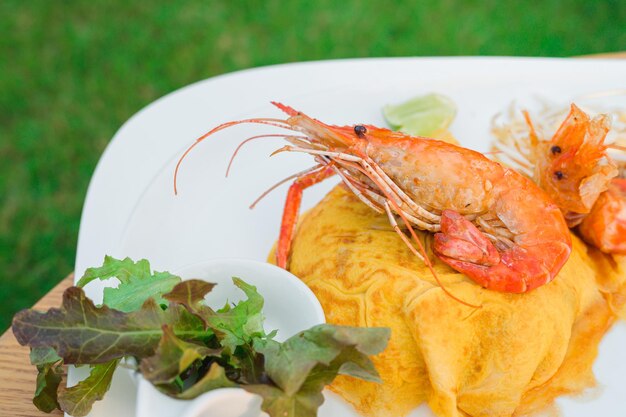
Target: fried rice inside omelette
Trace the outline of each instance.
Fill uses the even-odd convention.
[[[486,290],[431,256],[438,276],[448,290],[466,302],[482,305],[480,309],[464,306],[444,293],[423,263],[412,254],[389,225],[386,217],[371,210],[340,184],[301,219],[293,242],[289,269],[312,289],[320,300],[329,323],[357,326],[391,327],[392,335],[387,349],[373,359],[384,383],[378,384],[347,377],[338,377],[330,388],[349,402],[364,416],[404,416],[425,401],[439,417],[482,416],[498,417],[526,415],[550,406],[556,396],[577,393],[595,384],[592,368],[599,341],[620,314],[624,314],[626,299],[626,258],[611,257],[589,248],[574,236],[572,256],[553,282],[526,294],[509,294]],[[429,252],[431,237],[427,234],[420,234]]]

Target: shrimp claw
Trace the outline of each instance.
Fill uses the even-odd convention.
[[[445,210],[442,214],[441,233],[435,234],[435,250],[440,259],[456,270],[463,272],[485,288],[506,292],[521,293],[531,290],[552,280],[553,276],[548,268],[544,266],[533,256],[518,246],[505,250],[500,255],[494,246],[477,227],[458,213],[450,210]]]
[[[482,232],[473,224],[457,212],[452,210],[443,210],[441,217],[441,233],[435,233],[435,244],[434,248],[438,255],[444,262],[448,259],[455,259],[480,265],[491,266],[498,264],[500,261],[500,256],[496,248]]]

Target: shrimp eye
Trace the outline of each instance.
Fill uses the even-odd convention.
[[[560,180],[564,178],[564,173],[563,175],[562,171],[555,171],[554,174],[557,179]]]
[[[551,149],[552,154],[554,155],[556,154],[560,154],[562,151],[561,147],[557,146],[552,146]]]
[[[354,126],[354,131],[357,136],[361,138],[363,138],[367,132],[367,130],[365,126],[361,125],[358,125]]]

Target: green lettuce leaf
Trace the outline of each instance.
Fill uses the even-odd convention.
[[[53,363],[46,363],[41,365],[37,365],[38,373],[36,381],[36,388],[33,403],[38,409],[44,412],[49,413],[56,409],[60,408],[57,396],[57,392],[63,377],[63,372],[61,364],[57,364]]]
[[[30,355],[30,361],[32,365],[36,365],[53,364],[61,360],[54,349],[49,347],[31,348]]]
[[[58,396],[58,401],[61,409],[73,416],[78,417],[86,416],[92,408],[94,402],[102,399],[110,387],[114,372],[118,363],[118,359],[109,362],[93,366],[88,377],[74,386],[61,390]]]
[[[322,390],[312,389],[305,385],[298,393],[290,396],[286,394],[281,389],[271,385],[248,385],[243,387],[247,391],[258,395],[262,397],[262,404],[261,408],[272,417],[313,417],[317,416],[317,411],[324,401]]]
[[[236,387],[238,385],[227,378],[224,368],[216,363],[212,363],[208,372],[197,382],[192,386],[181,393],[175,394],[174,397],[181,399],[192,399],[202,394],[215,389],[222,388]]]
[[[154,354],[162,335],[162,326],[166,324],[171,325],[175,333],[187,340],[205,341],[212,336],[205,331],[202,321],[190,314],[180,305],[175,305],[164,311],[151,299],[145,302],[140,310],[129,313],[125,313],[105,306],[97,307],[85,295],[82,289],[77,287],[71,287],[63,294],[63,303],[60,309],[51,309],[45,313],[29,310],[18,311],[13,321],[13,331],[20,345],[28,345],[32,348],[52,348],[63,359],[65,364],[94,364],[103,363],[126,356],[146,357]]]
[[[332,382],[338,374],[348,375],[375,382],[381,381],[368,355],[377,354],[385,348],[390,335],[389,328],[362,328],[338,326],[323,324],[312,328],[292,337],[283,343],[272,341],[258,346],[258,350],[264,354],[266,371],[268,375],[277,386],[265,385],[249,385],[244,388],[263,397],[262,409],[273,417],[314,417],[323,402],[322,389]]]
[[[325,386],[331,384],[338,374],[343,374],[373,382],[381,382],[379,377],[373,365],[369,359],[353,347],[347,347],[328,365],[318,364],[311,370],[297,392],[290,395],[281,390],[267,390],[263,398],[262,409],[273,417],[313,417],[317,415],[318,408],[323,404],[324,400],[322,392]]]
[[[158,347],[154,355],[146,358],[141,361],[139,369],[146,379],[154,384],[167,384],[173,381],[196,361],[205,359],[208,356],[220,357],[221,349],[211,349],[205,346],[196,343],[186,342],[177,337],[169,326],[163,326],[163,334]]]
[[[370,377],[376,380],[377,376],[373,367],[367,355],[377,354],[385,348],[390,335],[389,328],[363,328],[322,324],[293,336],[283,343],[268,342],[263,346],[255,346],[265,357],[265,367],[269,376],[287,395],[291,395],[299,390],[313,368],[319,365],[328,366],[338,357],[344,358],[346,362],[354,363],[366,371],[361,377]]]
[[[104,280],[115,277],[120,282],[117,288],[110,287],[104,288],[103,299],[103,304],[120,311],[127,312],[138,310],[148,298],[152,298],[159,305],[168,305],[162,297],[163,294],[171,291],[173,287],[181,281],[180,277],[173,275],[168,272],[151,272],[149,261],[144,259],[134,263],[129,257],[121,261],[106,255],[103,265],[99,267],[87,269],[76,286],[83,287],[93,280]]]

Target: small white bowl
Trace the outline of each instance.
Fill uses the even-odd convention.
[[[193,400],[186,409],[182,417],[268,417],[267,413],[261,411],[262,398],[258,395],[252,394],[240,388],[224,388],[208,392]]]
[[[254,286],[265,300],[263,311],[266,331],[278,330],[276,340],[282,341],[300,331],[325,322],[324,312],[317,298],[305,284],[292,274],[271,264],[243,259],[216,259],[189,265],[172,272],[186,279],[200,279],[217,284],[205,299],[212,308],[222,308],[226,302],[236,302],[245,298],[245,294],[232,283],[232,276],[237,277]],[[166,417],[175,416],[196,417],[254,417],[266,415],[259,410],[261,401],[259,397],[237,388],[220,389],[209,392],[191,401],[175,400],[159,392],[147,381],[139,376],[138,383],[136,417]]]

